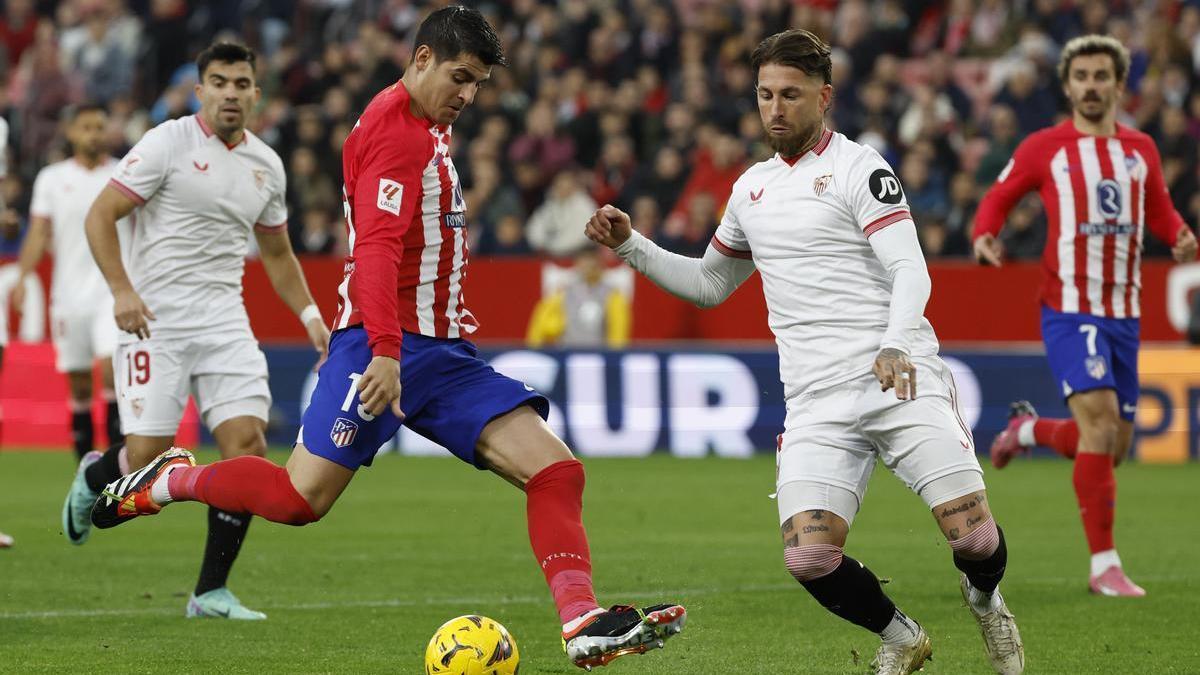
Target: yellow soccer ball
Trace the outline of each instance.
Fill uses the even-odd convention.
[[[451,619],[436,630],[427,647],[425,657],[425,674],[430,675],[517,675],[519,668],[519,655],[516,642],[501,624],[487,617],[476,615],[468,615]]]

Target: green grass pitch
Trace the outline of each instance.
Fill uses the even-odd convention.
[[[73,469],[67,454],[0,453],[0,529],[17,537],[16,547],[0,552],[0,672],[206,672],[237,673],[363,672],[420,673],[426,640],[443,620],[465,613],[484,613],[506,624],[519,643],[523,673],[577,673],[561,653],[556,614],[526,541],[523,497],[504,482],[452,460],[384,456],[359,476],[325,521],[301,529],[255,522],[230,584],[249,606],[269,612],[269,621],[253,624],[182,618],[186,595],[194,581],[203,542],[204,508],[195,504],[178,505],[151,519],[96,533],[84,547],[72,547],[60,536],[59,511]],[[645,460],[589,460],[585,516],[601,603],[679,601],[689,608],[689,626],[662,651],[620,659],[601,673],[865,673],[877,638],[826,613],[785,573],[776,523],[772,460],[681,460],[657,455]],[[1063,460],[1018,461],[1003,472],[988,471],[991,502],[1010,545],[1009,569],[1002,588],[1022,628],[1030,673],[1200,673],[1200,577],[1196,495],[1200,466],[1126,466],[1119,469],[1118,540],[1127,571],[1150,592],[1141,600],[1096,598],[1085,593],[1087,556],[1071,488],[1071,465]],[[948,549],[922,502],[880,467],[846,549],[886,580],[889,594],[930,632],[935,651],[928,673],[988,673],[980,638],[960,598]]]

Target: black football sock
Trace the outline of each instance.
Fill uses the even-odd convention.
[[[85,454],[93,449],[94,437],[93,424],[90,407],[81,409],[73,402],[72,406],[71,423],[73,443],[77,459],[81,459]]]
[[[123,447],[123,443],[113,445],[102,455],[100,459],[90,465],[85,469],[84,476],[88,486],[91,490],[98,493],[103,490],[106,485],[120,478],[121,474],[119,460],[119,453]]]
[[[232,566],[238,555],[251,521],[251,514],[243,513],[230,513],[211,506],[208,511],[208,536],[200,574],[195,590],[196,596],[225,586]]]
[[[876,576],[861,563],[843,554],[842,561],[834,571],[827,575],[801,583],[822,606],[843,619],[877,633],[881,633],[893,619],[897,611],[895,605],[884,593]]]
[[[121,445],[124,441],[124,435],[121,430],[121,423],[118,403],[114,400],[107,402],[106,409],[106,425],[108,440],[110,444]]]
[[[1002,529],[997,526],[999,541],[997,548],[989,557],[981,560],[968,560],[955,554],[953,559],[956,567],[966,575],[972,587],[986,594],[992,594],[1003,577],[1006,568],[1007,554],[1005,541]]]

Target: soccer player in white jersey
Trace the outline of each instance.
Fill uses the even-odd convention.
[[[51,325],[58,370],[67,374],[70,392],[71,424],[75,451],[79,460],[93,450],[92,391],[93,364],[99,361],[107,411],[106,426],[110,444],[120,444],[123,440],[113,384],[112,355],[116,345],[118,331],[112,314],[113,298],[90,253],[84,230],[84,219],[91,204],[108,183],[117,161],[108,155],[105,139],[108,117],[104,107],[96,105],[82,105],[71,110],[67,136],[73,151],[71,158],[43,167],[34,182],[29,225],[18,259],[20,277],[12,292],[12,304],[19,309],[24,303],[26,277],[32,274],[48,248],[53,251],[54,263],[51,290]],[[132,232],[127,218],[119,224],[122,240],[127,242]]]
[[[923,313],[931,285],[903,191],[890,166],[874,151],[827,129],[823,120],[833,96],[829,47],[808,31],[792,30],[764,39],[752,56],[760,115],[775,156],[748,169],[735,184],[719,228],[702,260],[668,253],[631,229],[628,215],[606,204],[585,225],[589,238],[612,248],[629,264],[669,292],[705,308],[723,302],[756,268],[762,276],[770,323],[778,345],[787,413],[778,453],[777,497],[787,569],[823,606],[839,616],[882,636],[873,666],[876,673],[910,673],[920,668],[931,652],[929,636],[885,595],[874,573],[842,551],[877,458],[926,502],[948,542],[961,575],[960,588],[982,631],[989,660],[998,673],[1021,673],[1025,659],[1017,627],[997,588],[1006,566],[1005,541],[991,514],[970,431],[959,417],[953,378],[938,354],[938,342]]]
[[[324,356],[330,336],[311,296],[287,235],[284,169],[278,154],[244,127],[262,92],[255,83],[255,54],[240,44],[217,43],[198,55],[200,113],[164,123],[149,131],[119,163],[114,176],[87,214],[86,229],[92,252],[114,296],[114,315],[122,334],[115,357],[116,385],[126,441],[123,451],[114,449],[79,473],[63,510],[72,541],[88,536],[91,506],[105,485],[143,466],[171,446],[189,394],[193,395],[223,457],[266,454],[264,434],[270,402],[265,359],[252,333],[242,299],[241,281],[250,235],[255,236],[265,269],[279,297],[300,317],[315,348]],[[209,509],[209,535],[199,580],[187,606],[186,615],[260,620],[265,614],[246,609],[226,587],[227,576],[249,526],[250,515]],[[128,270],[122,262],[115,222],[137,209]]]

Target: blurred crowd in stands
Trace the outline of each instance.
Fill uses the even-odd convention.
[[[762,37],[790,27],[807,27],[833,44],[835,105],[828,119],[833,128],[877,149],[898,169],[929,257],[966,257],[975,204],[1025,135],[1060,120],[1067,108],[1054,72],[1060,46],[1071,37],[1090,32],[1115,35],[1132,51],[1133,62],[1120,120],[1157,138],[1172,199],[1193,227],[1199,214],[1197,142],[1200,137],[1200,1],[1166,0],[465,0],[491,17],[505,44],[511,66],[494,70],[492,79],[455,126],[453,147],[466,192],[473,256],[571,255],[587,245],[581,227],[598,204],[611,203],[629,212],[637,229],[677,252],[699,256],[707,245],[736,177],[751,163],[766,158],[748,59]],[[0,253],[15,251],[26,219],[30,185],[39,167],[66,154],[60,117],[70,104],[95,100],[110,107],[112,153],[123,154],[149,126],[195,111],[193,56],[217,36],[244,41],[258,51],[262,102],[251,129],[280,152],[289,173],[290,229],[296,250],[320,256],[345,253],[340,197],[342,142],[370,97],[402,75],[416,27],[427,12],[448,2],[405,0],[6,0],[0,22],[0,110],[10,124],[8,173],[0,188],[6,207],[0,219]],[[1037,258],[1044,239],[1044,216],[1036,197],[1015,208],[1003,237],[1013,257]],[[1152,253],[1166,250],[1146,238]]]

